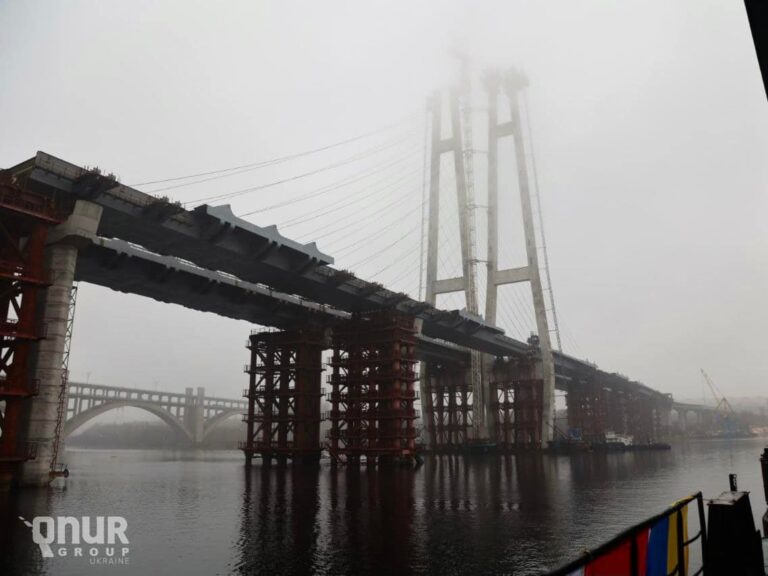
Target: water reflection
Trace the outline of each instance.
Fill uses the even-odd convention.
[[[237,545],[239,560],[233,567],[234,571],[241,574],[284,573],[314,573],[317,542],[317,516],[319,509],[319,468],[307,467],[265,466],[245,470],[240,536]]]
[[[36,516],[42,516],[47,515],[55,500],[62,498],[62,493],[67,488],[57,487],[49,491],[42,491],[36,490],[25,492],[0,492],[0,574],[11,576],[26,574],[49,574],[48,567],[44,563],[38,547],[32,540],[31,531],[18,517],[22,517],[30,521]]]
[[[557,547],[552,521],[558,511],[550,504],[558,476],[555,463],[535,455],[517,457],[468,459],[460,456],[432,457],[419,469],[397,466],[333,468],[263,467],[246,472],[237,551],[240,559],[234,567],[240,573],[369,573],[374,574],[467,573],[473,570],[496,573],[527,571],[544,567],[526,552],[547,542]]]
[[[758,438],[735,442],[711,442],[677,446],[670,452],[551,455],[523,454],[501,458],[449,456],[427,458],[423,467],[349,467],[257,466],[245,471],[240,453],[214,453],[182,458],[153,451],[84,451],[67,453],[73,474],[64,487],[0,494],[0,574],[76,575],[105,573],[138,574],[392,574],[532,574],[552,568],[698,489],[711,498],[727,488],[727,473],[738,472],[740,488],[762,495],[758,458],[764,443]],[[29,531],[17,517],[107,514],[125,515],[131,540],[131,565],[102,571],[68,557],[43,561]],[[764,511],[759,499],[752,504],[756,517]]]

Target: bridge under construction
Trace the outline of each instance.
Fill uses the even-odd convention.
[[[314,246],[284,237],[275,226],[261,227],[235,216],[228,206],[201,205],[193,209],[137,190],[95,170],[77,166],[43,152],[0,173],[0,224],[4,237],[0,261],[0,281],[3,286],[3,316],[0,320],[0,400],[3,404],[0,468],[4,484],[45,485],[59,472],[59,441],[76,414],[68,414],[69,395],[82,396],[83,388],[69,389],[67,367],[77,282],[85,282],[259,325],[248,337],[248,384],[243,405],[220,405],[210,418],[228,417],[232,408],[243,411],[248,433],[241,446],[249,465],[254,457],[317,461],[325,448],[336,462],[409,460],[423,447],[436,452],[474,449],[507,451],[540,449],[555,437],[555,389],[565,392],[569,427],[585,438],[597,438],[608,430],[649,441],[667,434],[672,396],[559,351],[550,340],[556,320],[546,264],[539,261],[544,228],[536,221],[519,102],[526,78],[512,72],[488,75],[488,276],[485,317],[479,314],[476,281],[473,174],[465,85],[434,96],[431,103],[431,155],[425,298],[421,301],[333,266],[335,260]],[[513,141],[522,215],[527,264],[517,268],[498,268],[498,141],[508,137]],[[462,275],[454,278],[437,278],[441,158],[452,157],[461,244]],[[497,289],[511,283],[530,285],[538,332],[525,342],[508,337],[496,324]],[[191,407],[177,423],[193,440],[205,432],[202,397],[198,404],[185,397],[168,402]],[[445,311],[437,306],[437,294],[463,292],[467,308]],[[506,104],[508,121],[498,122],[499,100]],[[129,395],[114,402],[135,405],[145,401]],[[323,419],[331,423],[324,438],[319,435]]]

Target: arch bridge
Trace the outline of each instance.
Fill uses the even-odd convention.
[[[70,435],[87,422],[103,413],[117,408],[130,407],[142,409],[158,417],[193,445],[199,445],[217,428],[234,415],[241,415],[247,411],[247,401],[206,396],[204,388],[199,386],[195,395],[193,388],[186,388],[186,393],[179,393],[118,387],[86,383],[70,382],[68,386],[67,410],[63,429],[65,437]]]

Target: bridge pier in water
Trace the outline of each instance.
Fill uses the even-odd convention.
[[[483,448],[505,451],[542,448],[542,436],[544,404],[543,397],[544,392],[540,363],[532,358],[491,358],[487,359],[483,379],[488,401],[486,420],[490,436]],[[429,449],[436,452],[456,452],[476,447],[472,437],[472,424],[475,406],[467,365],[458,362],[440,361],[424,362],[424,389],[430,401],[424,403],[424,425],[428,433]]]
[[[413,460],[416,454],[416,431],[414,423],[418,416],[412,405],[418,396],[415,390],[415,331],[413,317],[387,311],[376,311],[368,313],[357,313],[328,330],[310,326],[295,330],[254,332],[248,340],[252,360],[245,370],[249,375],[249,388],[244,392],[248,400],[248,412],[244,418],[248,426],[246,440],[241,445],[248,467],[257,454],[266,464],[272,460],[318,462],[323,447],[320,441],[320,420],[330,421],[326,445],[334,462],[375,464],[380,461]],[[332,355],[328,363],[331,410],[321,414],[320,405],[324,393],[321,387],[322,351],[330,347]]]
[[[617,375],[597,372],[588,376],[582,376],[571,380],[566,387],[567,416],[568,428],[587,442],[604,442],[606,432],[613,432],[618,434],[632,436],[635,443],[654,442],[669,435],[669,414],[673,404],[669,397],[657,394],[650,394],[635,384],[622,379]]]
[[[409,316],[388,311],[379,311],[366,314],[353,314],[352,319],[335,327],[333,331],[333,355],[329,365],[331,372],[328,380],[332,387],[330,398],[332,408],[328,415],[332,425],[328,433],[330,455],[335,462],[358,463],[364,456],[367,464],[375,464],[380,461],[412,461],[416,455],[416,436],[415,421],[419,416],[414,408],[416,373],[414,369],[416,361],[415,350],[416,345],[414,319]]]
[[[247,436],[241,447],[245,454],[246,464],[250,466],[253,456],[259,454],[266,463],[274,458],[280,461],[287,459],[315,462],[319,461],[321,451],[320,436],[320,400],[323,394],[321,387],[321,377],[322,367],[321,356],[324,345],[324,334],[320,328],[306,327],[298,330],[284,331],[264,331],[251,334],[248,344],[251,354],[251,363],[245,367],[249,377],[249,386],[245,393],[248,400],[248,413],[243,417],[247,424]]]
[[[9,182],[0,184],[0,225],[4,238],[0,254],[0,300],[2,304],[2,316],[0,320],[0,401],[4,404],[0,420],[0,487],[5,488],[18,482],[23,463],[36,456],[36,447],[28,442],[26,430],[34,397],[38,392],[39,383],[28,368],[33,360],[39,340],[45,336],[44,326],[40,322],[39,301],[50,283],[44,262],[49,229],[61,221],[53,203],[40,196],[23,192]]]
[[[470,437],[472,428],[472,389],[469,372],[470,367],[459,362],[441,361],[422,362],[422,400],[423,424],[428,440],[428,446],[432,451],[449,452],[461,450],[467,443]]]
[[[77,200],[68,219],[52,230],[45,255],[45,267],[51,283],[42,296],[39,306],[40,317],[46,331],[45,338],[39,341],[30,371],[39,384],[39,392],[30,405],[26,435],[27,441],[36,446],[36,458],[25,462],[22,471],[20,483],[25,486],[45,486],[50,482],[52,470],[56,464],[59,438],[64,417],[60,412],[62,405],[62,398],[66,398],[66,375],[63,363],[78,251],[87,242],[86,237],[96,235],[102,211],[101,207],[91,203]]]
[[[4,182],[1,193],[0,217],[6,240],[0,255],[0,281],[3,285],[1,330],[3,338],[0,371],[0,399],[6,402],[0,422],[0,486],[46,486],[56,463],[59,433],[63,422],[61,398],[66,394],[66,376],[63,363],[76,261],[79,248],[96,234],[102,210],[98,205],[78,200],[64,210],[45,197],[20,187],[17,182]]]
[[[193,388],[189,387],[185,389],[185,402],[183,420],[185,426],[191,438],[190,438],[194,446],[198,446],[202,444],[204,437],[204,432],[205,418],[204,414],[205,408],[205,390],[202,386],[197,388],[197,394],[194,395]]]
[[[499,449],[505,451],[528,449],[538,449],[544,447],[542,434],[545,408],[544,395],[544,383],[541,363],[529,358],[520,359],[499,359],[493,364],[490,385],[495,392],[496,422],[496,438]]]

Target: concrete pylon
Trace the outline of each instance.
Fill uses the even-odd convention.
[[[527,84],[526,77],[513,70],[503,76],[495,72],[489,73],[486,79],[488,94],[488,233],[486,321],[496,324],[498,286],[522,282],[530,282],[541,356],[540,377],[543,381],[542,441],[544,445],[553,438],[555,373],[554,361],[539,265],[537,245],[524,138],[518,97]],[[526,266],[502,270],[498,268],[498,139],[508,136],[513,137],[527,259]],[[498,123],[498,95],[503,88],[506,93],[510,110],[510,121],[503,123]]]
[[[451,89],[448,95],[448,113],[451,135],[442,139],[443,98],[439,92],[434,95],[431,104],[431,158],[425,301],[435,306],[438,294],[461,292],[465,294],[466,310],[473,315],[478,316],[478,306],[475,271],[477,261],[475,256],[473,213],[474,208],[472,170],[466,171],[472,151],[465,148],[464,131],[469,135],[471,128],[462,114],[462,98],[468,98],[470,93],[468,84]],[[458,278],[437,279],[440,196],[440,177],[442,154],[452,155],[453,160],[462,266],[462,274]],[[490,437],[489,416],[493,413],[492,404],[493,397],[487,389],[489,384],[483,378],[483,354],[472,349],[468,380],[471,385],[473,397],[473,439],[486,440]],[[426,368],[422,362],[422,371],[427,372]]]
[[[52,283],[41,295],[39,316],[44,324],[47,336],[39,342],[31,363],[30,372],[33,378],[39,380],[39,393],[30,404],[26,440],[37,447],[37,457],[24,463],[20,481],[21,486],[45,486],[50,482],[55,448],[56,434],[63,374],[63,361],[71,295],[74,279],[78,250],[89,243],[96,235],[102,211],[102,207],[89,202],[77,200],[72,215],[63,223],[51,230],[45,255],[45,265]]]

